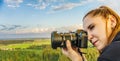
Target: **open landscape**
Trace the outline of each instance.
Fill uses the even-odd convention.
[[[70,35],[70,39],[73,39],[74,41],[74,38],[78,40],[83,39],[82,35],[83,36],[85,37],[84,41],[86,39],[86,35],[82,34],[83,32],[79,34],[75,34],[79,32],[79,31],[76,30],[83,30],[87,31],[88,36],[88,39],[93,39],[95,40],[91,42],[97,46],[95,43],[100,40],[100,45],[102,41],[102,39],[105,36],[103,31],[104,25],[102,24],[103,22],[96,21],[95,23],[91,24],[92,26],[85,27],[96,20],[96,18],[92,21],[90,22],[84,21],[86,17],[89,14],[86,14],[92,10],[93,10],[93,14],[95,10],[92,9],[98,9],[100,6],[104,8],[104,6],[107,6],[113,9],[118,14],[120,14],[120,0],[0,0],[0,61],[72,61],[64,55],[62,54],[61,49],[61,48],[56,49],[52,49],[51,46],[51,41],[50,37],[56,33],[58,32],[62,38],[54,38],[57,39],[64,40],[68,38],[69,40],[68,32]],[[84,52],[86,57],[87,61],[97,61],[97,59],[99,55],[99,53],[95,47],[89,42],[88,44],[88,48],[86,49],[81,49],[80,51]],[[99,10],[103,13],[104,13],[104,10]],[[96,24],[100,24],[101,26],[100,27]],[[66,36],[61,36],[64,34],[66,34]],[[108,33],[109,29],[108,29],[106,34]],[[118,16],[114,18],[114,19],[119,17]],[[114,21],[112,22],[119,23],[115,21]],[[76,38],[76,36],[79,37],[81,38]],[[78,42],[72,42],[75,43],[80,43]],[[99,12],[95,11],[97,12],[95,13],[101,13]],[[90,28],[92,30],[89,32]],[[107,12],[111,14],[113,13]],[[115,16],[113,15],[114,16],[109,16],[111,17]],[[104,16],[107,17],[107,16],[108,15]],[[59,37],[59,35],[56,36]],[[101,47],[99,48],[98,46],[99,50]],[[110,10],[105,10],[108,11]],[[99,19],[98,17],[97,20]],[[109,21],[108,24],[109,26]],[[115,32],[113,35],[114,36]],[[99,46],[99,41],[98,44]],[[97,30],[98,28],[98,32]],[[102,34],[102,38],[101,37]]]
[[[22,40],[24,39],[8,40],[0,40],[0,61],[71,61],[70,59],[63,55],[60,48],[59,48],[55,50],[54,51],[51,47],[51,42],[49,38],[42,38],[40,39],[28,39]],[[88,60],[89,61],[96,61],[98,56],[98,53],[94,47],[89,43],[89,48],[85,49],[82,49],[82,51],[86,53],[85,55]]]

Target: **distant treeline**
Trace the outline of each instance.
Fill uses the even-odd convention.
[[[13,44],[17,44],[27,42],[42,41],[50,40],[50,38],[24,38],[26,39],[22,38],[24,39],[16,39],[4,40],[0,40],[0,44],[4,45]]]
[[[15,44],[27,42],[33,42],[35,40],[0,40],[0,44],[6,45],[11,44]]]

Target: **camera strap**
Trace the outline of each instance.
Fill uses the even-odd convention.
[[[78,47],[78,51],[81,56],[83,61],[85,61],[83,55],[81,55],[86,53],[81,52],[79,48]]]

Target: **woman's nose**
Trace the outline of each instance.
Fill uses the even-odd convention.
[[[93,37],[91,33],[88,33],[88,40],[92,40]]]

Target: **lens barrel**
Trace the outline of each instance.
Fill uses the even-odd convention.
[[[88,42],[87,36],[87,32],[86,32],[82,30],[78,30],[75,32],[61,33],[56,32],[58,31],[53,31],[51,34],[51,45],[53,49],[57,49],[57,47],[61,47],[65,48],[66,46],[66,45],[65,41],[68,40],[71,42],[71,46],[75,46],[81,48],[87,48],[87,40]]]

